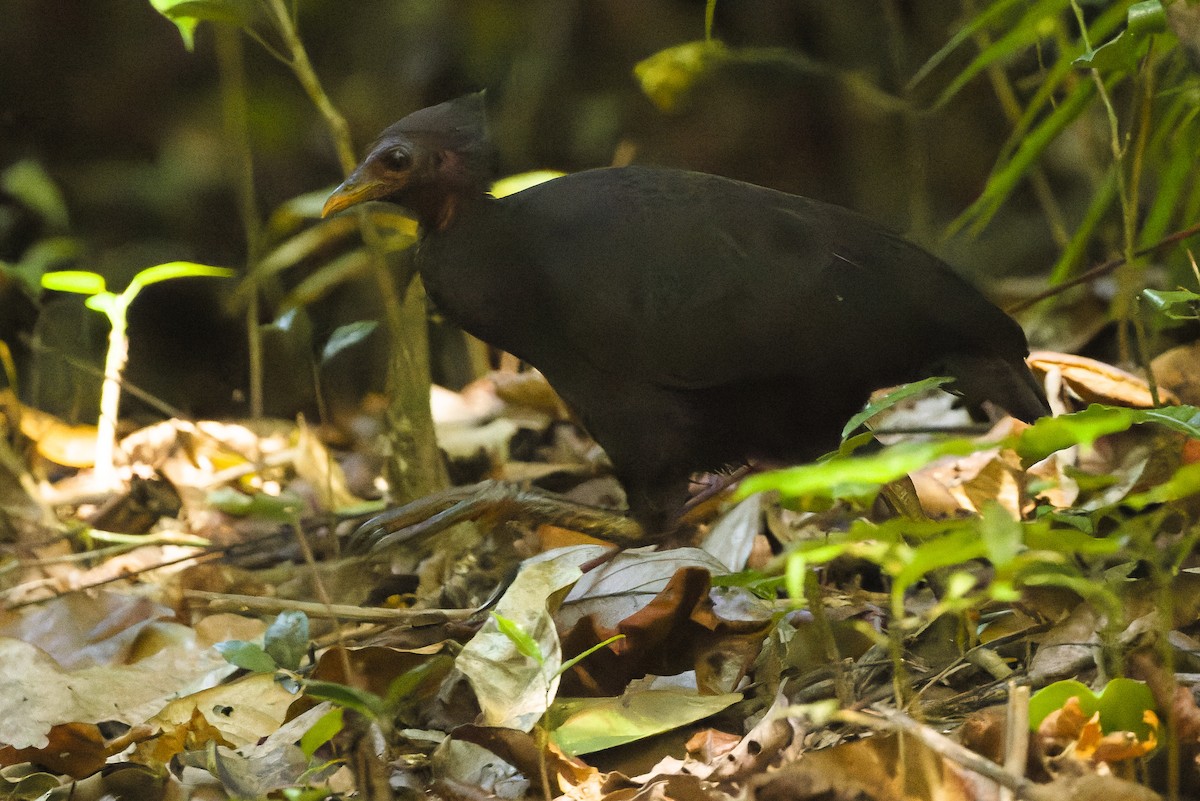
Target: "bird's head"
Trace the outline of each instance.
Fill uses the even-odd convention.
[[[491,147],[484,105],[484,95],[480,92],[417,111],[384,130],[355,170],[333,193],[324,204],[322,216],[327,216],[366,201],[383,200],[398,204],[414,212],[422,226],[440,230],[449,225],[464,199],[485,194],[490,178]]]

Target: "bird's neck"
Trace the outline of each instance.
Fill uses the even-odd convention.
[[[410,192],[404,203],[415,213],[423,231],[427,233],[444,232],[453,226],[462,215],[469,210],[486,202],[488,198],[485,187],[468,185],[451,187],[441,186],[427,188]]]

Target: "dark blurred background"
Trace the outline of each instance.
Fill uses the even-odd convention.
[[[908,78],[961,26],[961,5],[938,0],[761,0],[717,4],[714,34],[732,47],[781,48],[795,58],[732,65],[704,77],[679,109],[667,114],[649,100],[632,74],[635,64],[665,48],[704,37],[704,1],[687,0],[302,0],[299,24],[317,73],[351,125],[359,153],[379,130],[414,109],[478,89],[488,89],[502,174],[546,167],[568,171],[631,161],[719,173],[853,207],[926,244],[986,286],[1002,276],[1041,274],[1058,253],[1036,207],[1018,194],[979,238],[940,239],[942,227],[978,195],[1009,128],[985,78],[977,79],[943,110],[923,112],[972,54],[968,47],[909,91]],[[190,54],[174,26],[143,0],[7,0],[0,32],[0,169],[25,158],[39,162],[62,191],[70,215],[68,233],[84,245],[78,268],[102,271],[118,290],[138,269],[177,258],[241,268],[247,257],[220,108],[219,79],[211,24],[201,24]],[[130,375],[192,414],[237,414],[245,381],[241,325],[212,286],[197,291],[192,283],[154,286],[134,309]],[[300,194],[332,186],[341,178],[332,146],[315,111],[288,70],[254,42],[245,43],[258,202],[264,214]],[[1048,174],[1068,215],[1079,214],[1108,143],[1083,127],[1059,144]],[[71,341],[95,360],[105,326],[85,314],[66,313]],[[9,233],[0,258],[14,260],[22,245],[42,234],[34,225]],[[346,289],[338,317],[352,317],[363,296]],[[59,400],[54,411],[68,414],[89,404]],[[77,297],[53,300],[79,308]],[[8,309],[10,327],[21,313]]]

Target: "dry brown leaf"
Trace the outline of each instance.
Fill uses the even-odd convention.
[[[1060,375],[1064,388],[1084,403],[1100,403],[1138,408],[1150,408],[1156,405],[1148,384],[1144,379],[1113,366],[1087,357],[1049,351],[1033,351],[1027,360],[1035,374],[1043,376],[1052,373]],[[1160,403],[1179,403],[1178,399],[1171,391],[1159,390]]]

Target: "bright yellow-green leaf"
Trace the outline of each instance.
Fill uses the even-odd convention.
[[[106,285],[104,277],[94,272],[69,270],[46,273],[42,276],[41,283],[43,288],[55,291],[71,292],[79,294],[92,295],[106,291]]]

